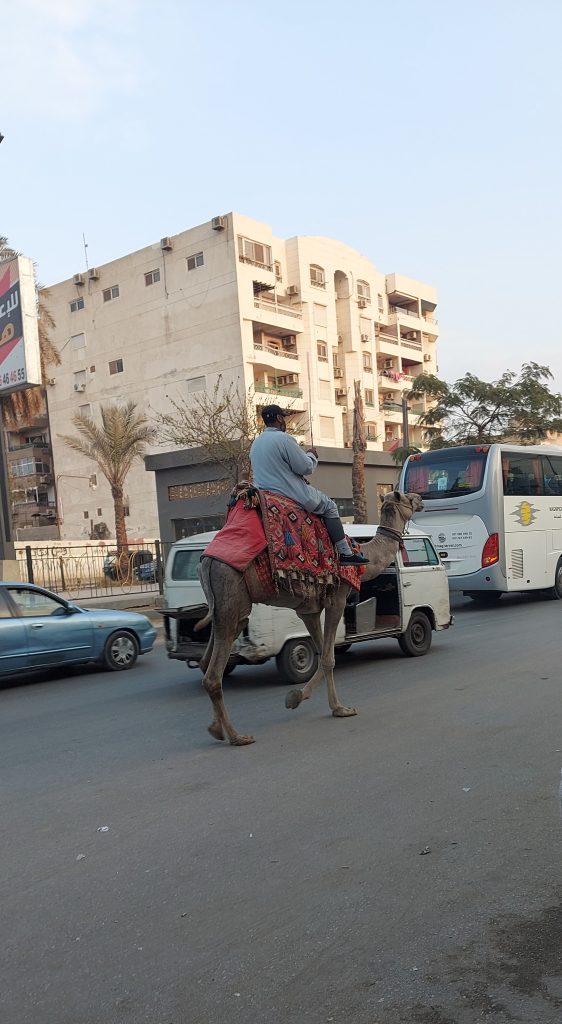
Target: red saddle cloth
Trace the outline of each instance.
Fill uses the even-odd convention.
[[[265,586],[264,574],[271,575],[271,593],[284,589],[294,589],[295,584],[312,585],[335,585],[342,579],[359,591],[362,569],[356,566],[340,566],[324,522],[320,517],[307,512],[290,498],[267,491],[259,491],[261,516],[256,508],[247,508],[240,498],[228,512],[226,524],[204,551],[204,555],[214,557],[243,572],[257,559],[256,567],[261,583]]]

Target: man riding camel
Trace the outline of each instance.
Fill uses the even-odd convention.
[[[297,414],[291,410],[284,410],[275,404],[263,407],[261,415],[266,428],[253,442],[250,452],[253,482],[257,488],[280,494],[292,499],[306,511],[322,517],[342,565],[366,565],[369,561],[360,552],[354,553],[345,537],[344,530],[336,504],[332,499],[312,486],[305,478],[314,471],[318,463],[318,456],[314,446],[304,450],[291,435],[286,434],[286,417]]]

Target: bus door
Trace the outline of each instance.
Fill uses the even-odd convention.
[[[545,501],[541,458],[538,454],[504,451],[502,455],[502,472],[504,488],[504,520],[506,571],[509,589],[518,591],[548,586],[551,582],[547,568],[547,532],[550,528]]]

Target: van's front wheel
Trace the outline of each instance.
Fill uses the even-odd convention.
[[[276,657],[277,670],[285,681],[297,684],[307,682],[317,669],[318,661],[318,656],[315,651],[312,642],[309,638],[297,638],[286,642],[280,653]]]
[[[413,657],[417,657],[425,655],[429,651],[432,640],[432,626],[426,614],[422,612],[418,611],[413,613],[406,631],[402,635],[398,637],[398,642],[402,651],[406,656]]]

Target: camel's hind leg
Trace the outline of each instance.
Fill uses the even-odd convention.
[[[342,586],[341,593],[337,594],[334,604],[325,609],[324,634],[321,626],[320,613],[305,614],[298,609],[297,613],[306,626],[316,648],[320,652],[320,662],[316,672],[301,690],[295,689],[288,692],[285,703],[287,708],[294,709],[304,700],[308,700],[324,676],[327,684],[329,705],[334,717],[347,717],[357,714],[356,709],[342,705],[336,692],[333,673],[335,662],[334,647],[337,628],[344,610],[348,590]]]
[[[222,683],[223,676],[233,643],[246,623],[251,609],[251,602],[244,584],[239,574],[220,563],[220,570],[216,571],[215,567],[211,568],[210,578],[215,600],[212,640],[213,644],[203,680],[203,684],[212,702],[214,715],[209,731],[216,739],[222,740],[227,738],[232,745],[246,745],[254,742],[254,737],[239,734],[233,726],[228,716],[224,702]]]

